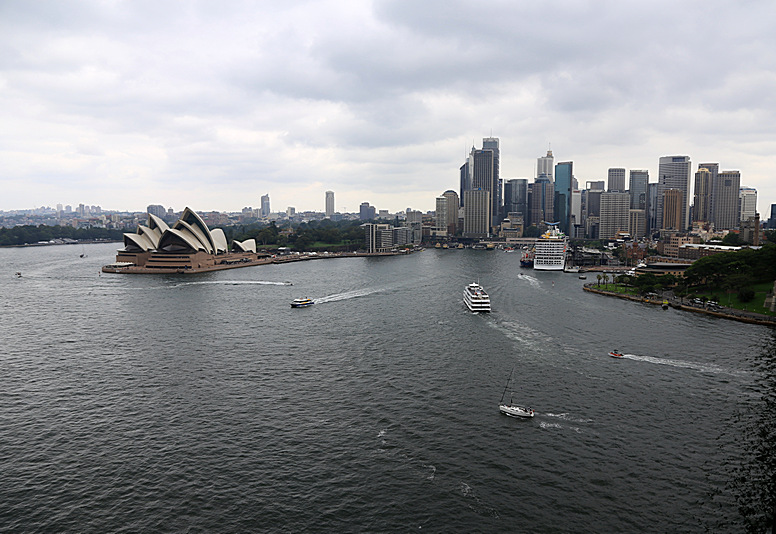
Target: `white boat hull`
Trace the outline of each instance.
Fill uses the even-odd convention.
[[[530,418],[534,417],[534,412],[532,409],[514,405],[507,405],[503,404],[499,406],[500,413],[511,417]]]

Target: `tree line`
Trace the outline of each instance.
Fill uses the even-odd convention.
[[[76,228],[69,226],[24,225],[7,228],[0,228],[0,246],[14,246],[28,244],[33,244],[43,241],[50,241],[54,239],[71,239],[80,241],[107,240],[119,241],[123,239],[123,230],[100,228]]]

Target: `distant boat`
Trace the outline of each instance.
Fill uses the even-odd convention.
[[[499,404],[499,411],[503,414],[512,417],[529,418],[533,418],[535,414],[533,408],[517,405],[512,403],[513,391],[510,392],[510,402],[507,404],[504,403],[505,394],[510,385],[511,380],[514,372],[514,367],[509,376]]]
[[[620,352],[616,350],[614,350],[608,353],[609,355],[610,356],[614,358],[622,358],[624,357],[623,353]]]
[[[22,273],[21,272],[17,272],[16,271],[15,276],[18,278],[22,277]]]
[[[661,305],[663,310],[667,310],[669,306],[669,305],[667,300],[664,300]]]
[[[307,298],[297,298],[291,303],[291,307],[294,308],[299,308],[306,307],[310,306],[314,304],[314,300]]]
[[[529,249],[522,254],[520,262],[520,266],[524,268],[532,268],[534,265],[534,249]]]
[[[584,280],[587,278],[586,275],[581,275],[580,274],[579,279]]]

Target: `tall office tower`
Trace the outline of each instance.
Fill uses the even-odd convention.
[[[463,206],[464,196],[464,192],[468,190],[472,189],[471,180],[469,166],[469,159],[459,168],[460,173],[459,178],[460,182],[459,187],[459,197],[461,201],[461,205]]]
[[[584,222],[582,214],[582,192],[578,189],[573,189],[571,193],[571,201],[570,224],[570,230],[577,226],[583,225]],[[573,237],[577,237],[576,233],[572,232],[569,234]]]
[[[447,232],[448,202],[448,199],[443,196],[436,197],[434,229],[438,232]]]
[[[504,209],[505,213],[516,213],[523,216],[523,221],[528,222],[528,179],[507,179],[504,185]]]
[[[483,238],[488,236],[490,223],[490,207],[491,203],[489,191],[481,189],[473,189],[464,192],[464,237],[473,238]]]
[[[711,222],[712,179],[712,174],[710,170],[705,167],[699,167],[695,175],[693,213],[692,222]]]
[[[629,232],[634,239],[639,239],[646,236],[646,221],[645,210],[641,209],[629,209]]]
[[[554,158],[551,150],[548,150],[546,156],[541,157],[537,158],[537,178],[543,174],[547,175],[551,183],[554,181]]]
[[[559,222],[559,229],[569,236],[570,230],[571,204],[571,197],[573,173],[573,162],[560,162],[555,167],[554,198],[554,213],[556,221]]]
[[[530,225],[538,226],[545,222],[555,222],[554,215],[554,186],[547,174],[541,174],[531,186],[530,203],[529,212],[530,210]]]
[[[260,214],[262,218],[270,216],[270,201],[269,194],[266,194],[261,197],[261,210]]]
[[[600,199],[600,218],[599,235],[601,239],[613,239],[617,237],[618,232],[628,232],[629,226],[630,196],[624,192],[602,192]]]
[[[666,189],[663,194],[663,210],[662,229],[682,232],[686,229],[683,226],[683,210],[685,205],[684,192],[678,189]]]
[[[600,217],[600,208],[601,194],[604,192],[600,190],[588,190],[586,193],[586,217]]]
[[[626,171],[625,168],[608,168],[608,192],[626,192],[625,185]]]
[[[665,192],[670,189],[681,191],[683,194],[681,217],[679,221],[679,225],[675,229],[679,231],[685,231],[689,226],[689,195],[691,182],[691,162],[689,156],[664,156],[659,159],[657,202],[657,224],[660,229],[665,229],[666,225],[663,221]]]
[[[647,231],[648,235],[651,234],[658,229],[657,222],[657,199],[658,183],[648,183],[647,188],[647,202],[646,213]]]
[[[325,191],[325,216],[330,217],[334,214],[335,210],[335,206],[334,191]]]
[[[587,181],[586,184],[586,189],[592,191],[604,191],[605,189],[605,182],[602,180],[598,181]]]
[[[490,193],[490,199],[491,203],[488,214],[489,225],[494,226],[498,223],[499,209],[498,205],[494,205],[494,198],[498,203],[498,195],[496,195],[497,181],[494,180],[494,159],[495,155],[492,149],[484,150],[478,150],[473,147],[469,157],[470,184],[472,189],[481,189]]]
[[[776,204],[771,204],[770,209],[770,216],[768,220],[768,228],[771,229],[776,229]]]
[[[717,173],[712,185],[712,219],[716,230],[731,230],[739,227],[739,209],[740,171],[723,171]]]
[[[750,218],[755,216],[757,212],[757,190],[754,188],[746,186],[741,186],[739,194],[740,204],[739,212],[740,214],[740,221],[746,221]]]
[[[447,229],[449,235],[455,235],[458,228],[458,218],[460,202],[458,195],[454,190],[446,190],[442,196],[446,198],[447,202],[446,208],[447,212],[447,219],[446,223]]]
[[[645,210],[647,201],[647,186],[649,182],[649,175],[648,170],[630,170],[629,186],[629,190],[631,205],[631,209],[638,209]]]
[[[496,225],[500,224],[501,218],[501,209],[503,202],[500,174],[500,156],[499,139],[492,137],[483,138],[482,147],[483,150],[491,150],[493,153],[493,184],[490,190],[491,192],[492,215],[493,219],[492,225]]]

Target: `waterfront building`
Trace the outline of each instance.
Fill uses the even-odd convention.
[[[573,173],[573,162],[560,162],[555,167],[555,176],[554,187],[553,208],[555,221],[547,221],[550,222],[558,221],[560,231],[567,235],[569,234],[571,213],[571,197]]]
[[[366,223],[362,226],[365,230],[365,247],[368,253],[389,252],[393,247],[393,230],[391,224],[375,223]]]
[[[325,217],[331,217],[335,212],[335,200],[333,191],[325,191]]]
[[[740,171],[724,171],[718,172],[714,178],[712,189],[712,215],[714,226],[716,230],[731,230],[739,227],[740,220],[739,213]]]
[[[757,213],[757,190],[754,188],[746,186],[741,186],[739,192],[740,207],[739,212],[740,221],[746,221],[754,217]]]
[[[684,231],[690,227],[689,220],[689,197],[691,182],[691,161],[689,156],[664,156],[659,159],[657,200],[657,226],[662,229],[668,228],[663,220],[664,216],[664,208],[665,192],[670,189],[677,190],[682,193],[681,206],[681,215],[679,219],[677,229]],[[676,198],[673,193],[672,199]]]
[[[615,239],[620,232],[628,232],[630,220],[629,218],[630,204],[630,198],[628,194],[624,192],[606,192],[601,193],[600,212],[600,222],[599,235],[600,239]]]
[[[668,189],[663,191],[662,203],[663,207],[662,230],[684,231],[683,222],[683,208],[685,204],[684,197],[684,192],[678,189]]]
[[[711,222],[712,180],[712,173],[707,167],[700,167],[695,174],[694,201],[693,208],[693,214],[692,218],[693,222]]]
[[[546,156],[544,156],[537,158],[537,171],[536,178],[544,174],[548,177],[550,182],[554,182],[554,159],[552,151],[548,149]]]
[[[483,189],[473,189],[464,192],[464,227],[463,236],[467,238],[483,238],[488,236],[490,225],[490,204],[491,206],[490,192]]]
[[[266,195],[261,196],[260,210],[260,214],[262,218],[270,217],[269,216],[271,212],[270,207],[270,199],[269,194],[264,194]]]
[[[436,236],[448,236],[448,230],[447,226],[448,220],[448,199],[444,196],[440,196],[436,198],[435,208],[435,222],[434,226]]]
[[[630,205],[631,209],[646,210],[647,208],[647,191],[649,180],[649,175],[648,170],[630,170],[629,185]]]
[[[626,192],[625,186],[626,168],[608,168],[608,192]]]

